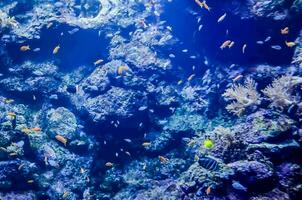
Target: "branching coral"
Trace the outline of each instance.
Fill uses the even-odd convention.
[[[295,102],[294,98],[292,94],[293,87],[299,84],[302,84],[302,78],[297,76],[284,75],[279,78],[274,80],[271,85],[268,86],[263,90],[262,91],[267,98],[272,102],[270,106],[284,107],[288,106],[294,103]]]
[[[254,80],[248,77],[245,81],[244,85],[237,85],[235,84],[231,86],[233,87],[228,88],[223,95],[226,99],[227,100],[232,101],[232,103],[228,105],[227,105],[226,109],[230,112],[235,114],[239,116],[240,115],[250,106],[259,104],[259,100],[260,96],[256,89],[256,84]]]

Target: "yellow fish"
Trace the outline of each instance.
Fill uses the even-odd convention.
[[[56,140],[57,140],[63,144],[64,144],[65,147],[67,143],[67,139],[63,136],[61,135],[57,135],[55,136]]]
[[[104,60],[100,59],[96,61],[95,60],[94,65],[98,65],[102,63],[103,61]]]
[[[247,47],[247,44],[244,44],[242,48],[242,53],[244,54]]]
[[[13,118],[15,118],[16,117],[16,113],[12,112],[8,112],[7,115]]]
[[[295,45],[296,47],[296,43],[294,42],[289,42],[285,41],[286,46],[290,48],[294,47]]]
[[[9,104],[13,103],[15,101],[12,99],[6,99],[5,98],[4,103]]]
[[[127,66],[119,66],[117,70],[118,75],[123,75],[124,72],[126,72],[130,71],[129,67]]]
[[[232,41],[230,40],[226,40],[225,43],[224,41],[220,47],[221,51],[222,50],[227,47],[229,47],[229,45],[230,45]]]
[[[281,29],[281,34],[283,35],[287,35],[289,32],[289,28],[287,27],[283,28],[285,29]]]
[[[34,180],[28,180],[27,183],[30,184],[34,183]]]
[[[60,49],[60,45],[57,45],[53,50],[53,54],[57,54],[58,53]]]
[[[25,45],[20,47],[20,51],[24,52],[27,51],[31,50],[29,45]]]
[[[145,142],[141,145],[145,147],[152,145],[151,144],[151,142]]]
[[[206,1],[201,2],[200,0],[195,0],[195,1],[201,8],[205,8],[206,10],[210,11],[210,7],[207,5]]]
[[[31,133],[31,129],[27,128],[23,128],[22,130],[21,128],[21,132],[27,134]]]
[[[67,198],[69,194],[69,192],[65,191],[64,192],[62,196],[63,199]]]

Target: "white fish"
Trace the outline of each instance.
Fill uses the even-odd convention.
[[[198,31],[202,31],[201,30],[203,27],[202,23],[200,26],[199,24]]]
[[[188,51],[188,49],[183,49],[182,51],[183,53],[187,53]]]
[[[39,52],[40,50],[40,48],[37,48],[33,49],[33,52]]]
[[[133,141],[131,139],[125,138],[124,141],[128,143],[131,143]]]
[[[116,152],[115,155],[117,157],[120,155]]]
[[[279,45],[272,45],[271,48],[277,50],[281,50],[283,48]]]
[[[143,111],[147,109],[147,106],[142,106],[138,108],[139,111]]]
[[[198,17],[197,19],[197,23],[200,23],[201,19],[201,17]]]
[[[266,42],[267,42],[271,40],[271,37],[269,36],[263,41]]]
[[[256,43],[260,45],[264,44],[264,42],[262,41],[257,41]]]
[[[218,17],[220,18],[216,21],[219,23],[223,21],[227,15],[225,12],[221,17]]]
[[[192,67],[193,72],[194,71],[196,67],[195,66],[194,64]]]
[[[175,55],[173,54],[169,54],[170,59],[171,58],[175,58]]]
[[[165,27],[170,31],[172,32],[172,27],[170,26]]]
[[[142,121],[139,125],[139,127],[142,127],[143,125]]]
[[[80,28],[75,28],[67,32],[70,34],[71,35],[72,35],[80,30],[78,29]]]
[[[192,59],[196,59],[197,57],[193,55],[189,57]]]

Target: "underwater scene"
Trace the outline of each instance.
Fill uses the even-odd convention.
[[[302,0],[0,0],[0,200],[302,200]]]

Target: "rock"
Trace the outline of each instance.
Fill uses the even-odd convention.
[[[21,162],[19,161],[13,160],[15,161],[0,161],[0,188],[2,191],[11,189],[15,187],[15,185],[14,185],[18,179],[19,175],[18,167],[20,166]]]
[[[274,172],[272,168],[265,164],[255,161],[251,161],[244,160],[240,161],[237,161],[226,165],[229,167],[233,170],[234,170],[234,174],[233,177],[248,188],[248,190],[252,189],[263,189],[267,187],[272,187],[273,185]],[[257,187],[261,184],[262,188]]]
[[[46,120],[46,131],[48,135],[52,138],[55,138],[56,135],[61,135],[70,140],[73,140],[79,137],[76,132],[77,128],[77,121],[75,115],[67,109],[63,107],[60,107],[56,109],[52,109],[47,112]]]
[[[56,91],[59,86],[60,82],[57,72],[57,67],[52,63],[47,62],[45,63],[33,63],[28,61],[19,66],[14,66],[9,69],[10,77],[0,80],[0,84],[6,91],[13,92],[29,93],[29,94],[33,93],[37,93],[48,94]]]
[[[93,98],[88,98],[84,104],[84,106],[90,117],[94,123],[102,123],[111,118],[114,119],[118,119],[122,120],[133,118],[137,121],[141,121],[140,117],[140,113],[137,112],[140,106],[146,106],[147,101],[145,97],[139,92],[131,90],[127,90],[120,88],[116,87],[112,87],[112,88],[102,95],[97,96]]]

